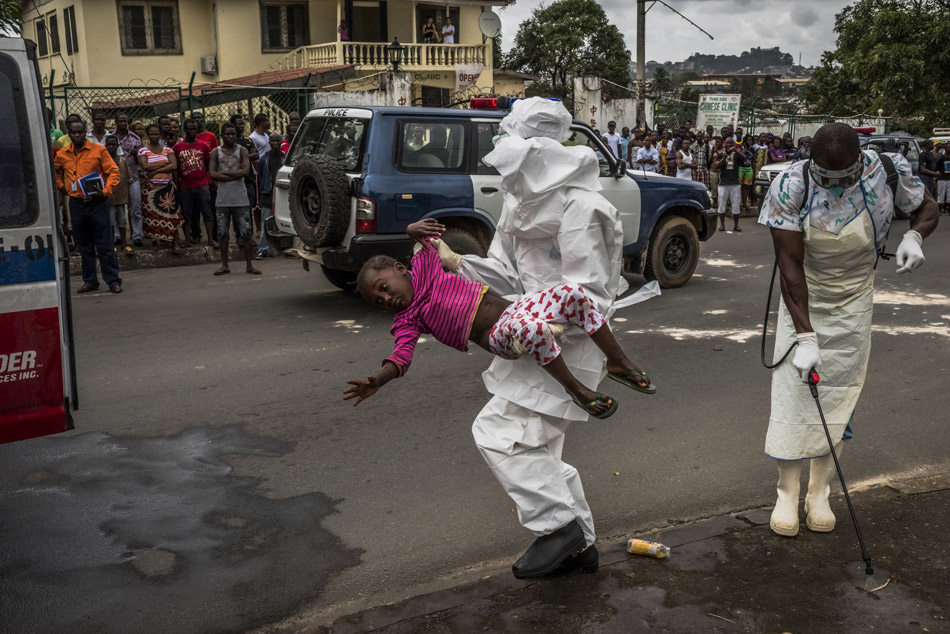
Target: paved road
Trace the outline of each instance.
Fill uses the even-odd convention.
[[[0,630],[100,632],[114,631],[165,632],[245,631],[287,618],[302,628],[362,608],[474,579],[509,565],[532,540],[472,444],[469,425],[487,398],[479,376],[491,359],[480,349],[464,355],[431,341],[420,344],[412,371],[356,409],[339,399],[346,379],[372,373],[391,346],[388,316],[331,287],[318,273],[305,273],[295,260],[264,261],[264,276],[212,277],[215,264],[124,274],[124,293],[81,295],[75,301],[81,406],[73,433],[0,448]],[[580,469],[602,540],[611,541],[648,528],[768,504],[774,499],[774,467],[762,453],[768,409],[769,374],[759,365],[759,333],[771,266],[769,234],[747,221],[743,234],[719,234],[705,246],[697,275],[687,286],[618,313],[614,328],[628,352],[650,371],[660,390],[653,398],[606,385],[622,402],[613,418],[575,426],[568,438],[564,458]],[[929,259],[921,272],[897,277],[893,263],[880,263],[873,352],[855,435],[842,460],[851,482],[876,481],[886,474],[946,471],[950,390],[950,229],[943,227],[924,246]],[[898,222],[891,235],[900,236],[907,223]]]

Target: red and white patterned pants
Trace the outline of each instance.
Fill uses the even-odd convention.
[[[605,319],[581,286],[573,284],[565,284],[528,295],[510,305],[503,313],[490,332],[489,347],[494,354],[505,359],[515,359],[526,353],[533,355],[539,365],[547,365],[560,354],[561,348],[550,331],[548,322],[565,324],[570,323],[579,327],[588,335],[592,335],[605,324]]]

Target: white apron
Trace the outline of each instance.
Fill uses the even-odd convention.
[[[832,439],[838,445],[850,420],[863,386],[870,352],[874,270],[876,259],[874,227],[869,213],[862,212],[836,235],[811,227],[807,219],[803,224],[805,247],[804,270],[808,286],[810,320],[817,335],[822,362],[820,371],[819,398]],[[772,371],[771,414],[764,452],[775,459],[794,460],[818,457],[830,452],[815,402],[808,387],[800,378],[790,358]],[[773,364],[796,340],[796,331],[783,300],[780,305]]]

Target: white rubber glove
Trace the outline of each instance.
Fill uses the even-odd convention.
[[[817,373],[820,369],[821,365],[821,360],[816,332],[811,332],[797,334],[798,344],[793,360],[793,364],[798,371],[801,379],[807,384],[810,372],[813,368]]]
[[[430,244],[436,248],[441,260],[443,268],[449,271],[454,272],[458,270],[462,263],[462,256],[456,253],[440,239],[431,239]]]
[[[917,231],[911,230],[904,234],[902,241],[897,250],[896,255],[896,260],[899,267],[897,273],[902,273],[911,272],[919,268],[925,262],[925,257],[922,251],[922,237]]]

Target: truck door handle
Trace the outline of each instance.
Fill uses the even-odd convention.
[[[481,187],[482,194],[483,193],[489,194],[492,193],[496,193],[498,192],[498,188],[492,187]]]

